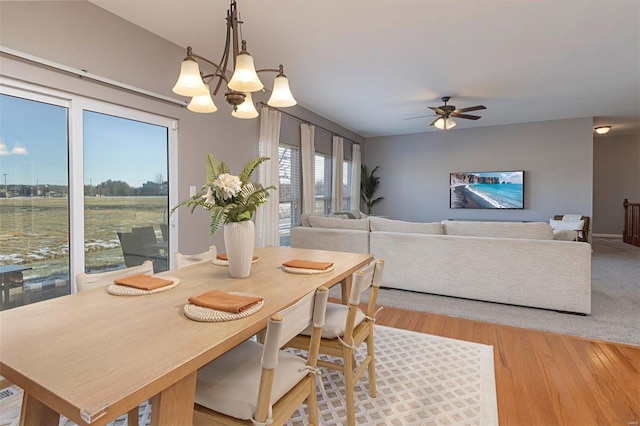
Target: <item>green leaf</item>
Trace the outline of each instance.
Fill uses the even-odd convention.
[[[252,215],[252,212],[247,210],[241,213],[237,216],[237,220],[238,222],[243,221],[250,220]]]
[[[210,233],[212,236],[216,233],[219,228],[226,220],[226,215],[225,208],[216,206],[210,210]]]
[[[207,154],[206,165],[206,175],[207,183],[210,183],[216,180],[219,175],[226,173],[230,173],[228,168],[224,162],[219,161],[211,154]]]
[[[259,157],[252,160],[247,163],[242,171],[239,176],[239,178],[243,184],[248,183],[253,172],[257,166],[264,162],[269,160],[269,157]]]

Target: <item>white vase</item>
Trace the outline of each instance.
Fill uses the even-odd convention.
[[[225,247],[228,259],[230,275],[235,278],[244,278],[249,276],[251,268],[254,248],[255,236],[255,229],[253,221],[247,220],[248,221],[232,222],[224,225],[224,237]]]

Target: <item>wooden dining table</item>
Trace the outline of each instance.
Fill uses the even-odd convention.
[[[343,299],[348,292],[351,274],[372,260],[372,255],[282,247],[267,247],[254,250],[259,260],[252,265],[250,277],[241,279],[231,278],[227,268],[206,262],[164,272],[157,275],[180,279],[179,285],[166,291],[139,296],[117,296],[109,294],[106,287],[70,295],[0,312],[0,374],[24,390],[21,425],[58,425],[60,413],[77,424],[103,425],[136,408],[146,400],[152,400],[151,425],[192,425],[197,370],[266,327],[268,317],[321,286],[343,285]],[[254,294],[264,298],[263,307],[257,312],[245,318],[221,322],[198,322],[186,317],[183,310],[188,298],[214,289]],[[292,259],[301,259],[334,262],[334,270],[320,274],[304,275],[285,272],[281,264]]]

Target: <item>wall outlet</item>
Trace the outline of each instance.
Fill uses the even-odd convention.
[[[189,196],[193,197],[194,196],[196,195],[196,186],[190,186],[189,189]]]

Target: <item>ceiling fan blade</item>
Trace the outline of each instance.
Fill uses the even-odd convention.
[[[432,116],[430,115],[426,115],[424,116],[418,116],[414,117],[404,118],[404,120],[409,120],[423,118]]]
[[[455,112],[451,114],[451,117],[461,118],[466,119],[477,120],[481,118],[480,116],[464,114],[460,114]]]
[[[439,120],[441,117],[437,117],[430,125],[430,126],[434,126],[435,122]]]
[[[476,106],[458,109],[457,109],[453,112],[460,113],[469,112],[473,111],[482,110],[486,109],[486,107],[482,105],[478,105]]]
[[[442,115],[446,114],[446,112],[439,107],[427,107],[429,108],[436,112],[437,114]]]

